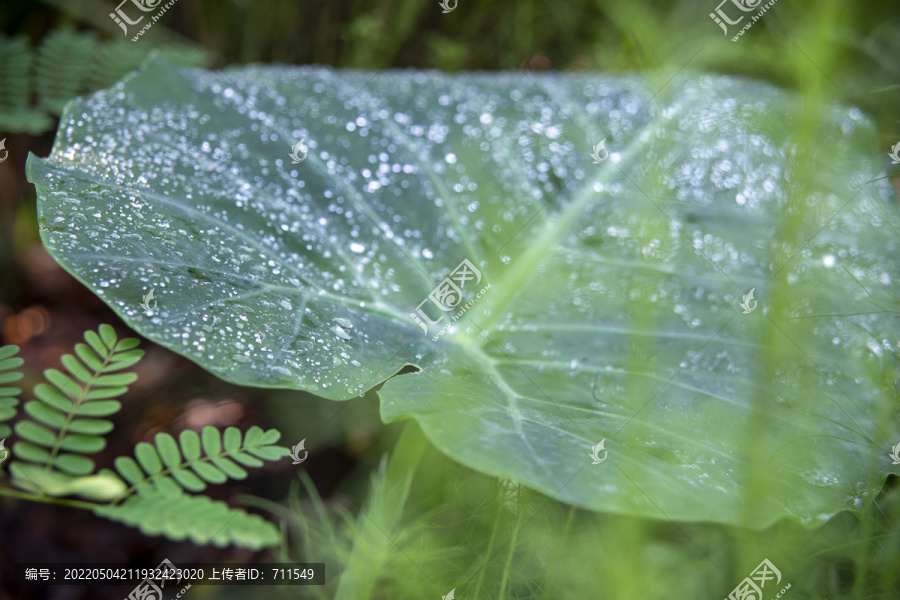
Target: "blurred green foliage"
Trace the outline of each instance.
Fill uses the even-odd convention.
[[[694,597],[720,597],[765,556],[776,562],[793,586],[786,599],[895,599],[900,597],[900,495],[894,478],[869,510],[841,514],[816,533],[786,523],[757,533],[722,527],[653,522],[587,513],[465,469],[431,449],[424,453],[417,468],[408,463],[420,447],[412,435],[396,449],[398,467],[377,463],[389,440],[371,447],[362,459],[364,468],[331,499],[295,491],[289,509],[278,509],[291,522],[291,544],[283,549],[285,560],[327,560],[334,574],[355,573],[374,598],[436,598],[457,586],[458,598],[664,598],[673,580]],[[443,14],[436,0],[298,0],[179,0],[160,23],[136,44],[143,51],[189,46],[210,65],[269,62],[377,69],[407,67],[464,70],[539,69],[659,72],[661,85],[677,70],[711,71],[764,79],[798,91],[812,104],[828,99],[857,105],[874,118],[882,134],[882,151],[900,140],[900,4],[894,0],[866,2],[780,0],[735,44],[708,18],[719,0],[525,0],[486,2],[460,0],[454,12]],[[3,5],[0,27],[8,36],[24,35],[16,49],[0,46],[0,100],[5,108],[34,105],[42,92],[22,86],[34,64],[21,56],[23,47],[39,48],[62,27],[72,27],[125,51],[122,33],[108,16],[116,0],[35,0]],[[289,435],[299,440],[310,425],[329,422],[338,408],[312,402],[298,418],[301,403],[292,398],[273,411],[284,416]],[[385,434],[369,401],[356,402],[374,438]],[[334,580],[333,586],[308,591],[326,597],[352,584]],[[94,85],[103,85],[121,71],[95,72]],[[20,199],[18,216],[31,212],[32,196]],[[218,597],[245,597],[241,588],[223,591]],[[36,229],[32,214],[16,221]]]
[[[0,65],[0,130],[39,134],[53,127],[64,107],[72,98],[109,87],[140,65],[151,51],[128,41],[114,40],[100,42],[92,32],[76,32],[68,26],[50,31],[42,40],[39,47],[31,49],[25,36],[19,35],[12,38],[0,35],[0,56],[4,57]],[[197,66],[205,64],[204,55],[194,48],[165,46],[160,52],[183,66]]]
[[[900,3],[882,0],[862,4],[829,0],[813,4],[799,0],[780,0],[736,43],[731,42],[709,17],[718,0],[578,0],[562,3],[540,0],[477,2],[461,0],[453,11],[444,15],[437,0],[328,1],[262,0],[193,0],[176,2],[159,23],[134,45],[149,48],[192,43],[209,59],[222,65],[253,62],[333,65],[341,67],[379,69],[394,67],[435,68],[448,71],[466,70],[541,69],[621,71],[673,68],[741,74],[770,80],[789,87],[801,88],[812,79],[824,81],[829,95],[855,103],[874,115],[891,134],[900,134],[896,104],[890,102],[900,74]],[[25,33],[35,41],[64,24],[92,30],[110,40],[123,40],[122,32],[108,16],[115,3],[98,0],[45,0],[6,7],[0,25],[8,34]]]

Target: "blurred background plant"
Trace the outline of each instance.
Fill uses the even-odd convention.
[[[430,448],[415,427],[382,426],[374,393],[344,405],[300,393],[242,388],[217,379],[185,360],[145,340],[147,352],[103,456],[110,458],[159,433],[206,426],[279,427],[287,445],[320,431],[299,478],[291,465],[269,466],[239,485],[220,486],[209,495],[283,517],[287,542],[273,553],[164,543],[105,522],[72,521],[66,509],[0,500],[0,546],[0,599],[51,597],[40,591],[14,586],[9,567],[17,560],[129,562],[146,566],[166,555],[174,562],[309,560],[328,564],[328,585],[323,588],[260,588],[253,597],[390,598],[440,597],[456,587],[459,598],[667,598],[672,581],[695,597],[722,597],[765,556],[791,573],[789,598],[900,598],[900,492],[893,477],[870,509],[840,514],[817,533],[786,522],[760,532],[595,514],[569,507],[518,486],[469,471]],[[780,0],[735,44],[710,19],[716,0],[612,0],[460,2],[454,12],[443,14],[436,0],[325,1],[261,0],[180,0],[135,44],[108,18],[116,3],[99,0],[44,0],[3,4],[0,15],[0,127],[9,155],[0,167],[0,344],[18,344],[30,369],[20,384],[27,396],[42,369],[53,368],[84,330],[116,319],[109,309],[50,259],[38,240],[34,190],[23,175],[27,153],[49,154],[58,115],[66,100],[112,84],[155,50],[177,64],[213,67],[250,62],[329,65],[371,69],[406,67],[464,70],[640,71],[664,80],[680,69],[763,79],[800,92],[807,101],[855,104],[877,123],[886,170],[892,172],[886,151],[900,140],[900,4],[886,0],[863,3]],[[243,598],[246,588],[192,588],[192,597]],[[110,588],[77,588],[58,598],[114,598]],[[896,372],[885,368],[886,392],[896,397]]]

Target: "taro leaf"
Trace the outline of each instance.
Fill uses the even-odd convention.
[[[218,72],[178,70],[157,59],[112,89],[68,106],[51,156],[28,161],[29,175],[37,187],[43,241],[52,255],[138,332],[241,384],[301,389],[342,401],[379,385],[384,421],[415,418],[437,448],[474,469],[516,479],[560,500],[593,509],[653,517],[766,526],[785,515],[812,525],[844,508],[860,507],[879,489],[890,469],[889,440],[898,438],[897,416],[890,412],[900,324],[892,313],[900,222],[886,181],[871,181],[879,169],[872,128],[858,111],[805,103],[763,84],[719,77],[680,77],[661,87],[631,76],[337,72],[322,68],[250,67]],[[428,296],[455,304],[449,279],[463,284],[461,302],[445,313]],[[420,309],[435,325],[424,330],[409,316]],[[420,370],[392,377],[407,364]],[[459,264],[474,277],[461,282]]]

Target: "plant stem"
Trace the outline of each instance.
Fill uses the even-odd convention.
[[[0,495],[6,496],[38,502],[60,505],[90,510],[102,505],[93,503],[67,499],[56,498],[48,496],[42,495],[31,494],[8,488],[0,487]]]
[[[108,355],[103,358],[101,365],[98,369],[94,370],[89,380],[81,389],[80,393],[73,402],[73,406],[67,415],[64,423],[60,429],[51,452],[50,457],[47,462],[45,471],[50,472],[52,468],[54,461],[60,450],[61,444],[65,437],[68,429],[76,415],[78,409],[84,401],[94,382],[109,364],[111,358],[116,352],[111,348]],[[68,393],[59,386],[60,393]]]
[[[484,565],[483,565],[477,582],[475,588],[475,593],[474,600],[478,600],[486,571],[488,567],[488,561],[492,553],[501,518],[503,517],[502,509],[497,512],[489,541],[487,550],[484,555],[486,558]]]
[[[544,579],[549,589],[558,585],[559,575],[562,571],[556,568],[560,561],[562,553],[567,549],[571,549],[571,545],[567,545],[576,514],[577,510],[574,506],[571,506],[568,511],[561,535],[556,541],[553,552],[550,558]]]
[[[507,555],[506,563],[503,570],[498,598],[506,598],[506,589],[508,582],[514,554],[516,549],[518,533],[520,529],[523,516],[527,510],[530,498],[528,492],[521,489],[517,490],[517,505],[518,512],[514,526],[512,537],[509,543],[509,551]]]
[[[422,431],[414,421],[408,421],[392,453],[384,475],[373,490],[360,515],[361,531],[341,576],[334,600],[366,600],[370,598],[376,583],[382,573],[381,558],[385,554],[379,550],[386,546],[397,547],[393,540],[407,500],[411,483],[428,443]]]

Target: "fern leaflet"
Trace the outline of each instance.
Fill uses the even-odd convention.
[[[248,469],[289,455],[289,450],[275,445],[281,432],[252,427],[244,434],[232,426],[223,431],[207,425],[200,434],[190,430],[182,431],[177,442],[170,434],[158,433],[153,443],[141,442],[135,447],[134,458],[123,456],[114,461],[117,472],[107,468],[95,473],[95,462],[85,455],[101,451],[114,424],[107,419],[122,408],[118,399],[138,377],[124,370],[136,364],[144,354],[135,338],[118,339],[112,326],[102,324],[97,332],[87,331],[83,343],[75,344],[75,355],[67,354],[60,359],[65,370],[49,369],[43,373],[47,381],[34,387],[35,399],[23,405],[28,417],[14,425],[18,439],[12,449],[16,459],[10,466],[13,485],[35,494],[35,500],[54,496],[54,501],[93,510],[95,514],[139,528],[147,535],[163,535],[175,541],[191,538],[196,543],[223,546],[230,543],[256,549],[280,543],[279,529],[260,517],[200,495],[187,494],[205,489],[208,483],[223,483],[230,479],[245,479]],[[0,386],[19,380],[23,375],[15,370],[23,363],[16,346],[0,347]],[[11,431],[3,422],[14,418],[20,388],[0,387],[0,440]],[[100,505],[56,498],[73,495],[105,503]]]
[[[11,430],[4,422],[13,418],[16,414],[17,398],[21,393],[21,389],[17,387],[10,387],[6,384],[14,383],[23,377],[22,373],[15,370],[23,364],[23,359],[15,356],[19,350],[19,346],[9,345],[0,347],[0,387],[0,423],[0,439],[4,439],[10,434]]]
[[[258,549],[278,544],[281,536],[276,527],[259,516],[237,509],[228,507],[224,502],[213,500],[205,496],[192,496],[179,491],[173,494],[155,489],[145,493],[133,495],[121,504],[98,507],[94,511],[97,515],[138,528],[147,536],[163,535],[175,541],[189,539],[199,545],[212,544],[220,547],[233,543],[252,549]]]
[[[144,442],[138,444],[135,449],[136,460],[129,457],[118,457],[114,465],[123,478],[131,484],[129,491],[146,492],[151,490],[150,482],[154,483],[153,492],[180,492],[179,486],[189,491],[203,491],[208,483],[219,484],[231,479],[245,479],[248,473],[241,465],[248,467],[258,467],[263,465],[263,460],[275,461],[289,454],[286,448],[272,445],[280,439],[280,432],[274,429],[264,432],[260,427],[252,426],[242,438],[240,431],[234,427],[227,428],[222,437],[216,428],[207,425],[200,436],[192,430],[184,430],[179,437],[179,443],[169,434],[161,433],[156,436],[155,445]]]

